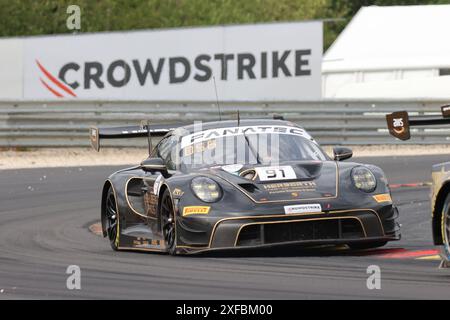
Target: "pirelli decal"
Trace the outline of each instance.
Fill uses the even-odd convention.
[[[187,206],[183,208],[183,211],[182,215],[185,216],[200,214],[209,214],[210,208],[209,206]]]

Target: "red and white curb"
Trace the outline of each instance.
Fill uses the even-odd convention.
[[[98,236],[102,236],[102,231],[101,224],[102,223],[98,222],[96,223],[95,223],[89,226],[89,231],[90,231],[94,234]]]
[[[413,183],[392,184],[389,184],[389,185],[391,189],[406,188],[410,188],[425,187],[429,187],[433,184],[430,182],[415,182]]]
[[[384,249],[379,250],[385,252],[373,252],[374,256],[381,258],[390,259],[405,259],[428,260],[441,260],[438,249],[430,249],[410,250],[402,248],[395,248],[391,249]]]

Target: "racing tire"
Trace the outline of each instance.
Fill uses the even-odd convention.
[[[356,243],[352,243],[346,244],[353,250],[358,250],[371,249],[381,247],[387,244],[387,241],[375,241],[373,242],[368,242]]]
[[[160,209],[161,217],[161,223],[164,240],[166,245],[167,251],[170,255],[176,255],[176,249],[177,245],[175,227],[175,214],[173,206],[172,197],[171,199],[170,190],[166,189],[161,199]]]
[[[441,224],[440,224],[442,236],[442,241],[443,245],[441,251],[441,256],[446,262],[450,261],[450,195],[449,193],[445,199],[441,215]]]
[[[108,190],[106,197],[105,209],[106,225],[107,236],[110,242],[111,248],[115,251],[117,251],[119,246],[119,238],[120,230],[119,219],[119,215],[117,207],[116,199],[113,188],[111,186]]]

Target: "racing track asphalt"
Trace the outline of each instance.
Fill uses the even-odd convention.
[[[175,257],[160,254],[125,252],[113,252],[106,240],[88,231],[88,226],[99,220],[99,198],[102,181],[118,167],[85,167],[75,168],[5,170],[0,173],[0,299],[22,298],[31,299],[123,298],[150,299],[318,299],[405,298],[450,299],[450,270],[438,270],[438,260],[426,260],[386,258],[379,254],[387,251],[363,252],[349,252],[345,250],[305,250],[261,251],[223,256]],[[403,237],[401,241],[389,244],[385,248],[403,248],[409,251],[432,249],[429,215],[429,187],[395,189],[393,193],[394,200],[399,206]],[[449,156],[362,158],[356,160],[380,165],[385,171],[391,184],[430,181],[430,168],[432,164],[448,160]],[[66,267],[77,264],[81,269],[81,290],[67,290],[66,285]],[[366,286],[366,270],[369,265],[378,265],[381,269],[381,290],[368,290]]]

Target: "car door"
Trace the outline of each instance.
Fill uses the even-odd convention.
[[[176,169],[175,161],[172,160],[176,148],[177,140],[176,136],[171,135],[162,139],[155,148],[151,155],[151,158],[160,158],[168,170],[145,170],[145,178],[143,179],[144,203],[146,215],[149,219],[148,223],[154,231],[159,229],[158,225],[159,219],[158,220],[157,210],[159,194],[159,190],[165,179],[170,177]]]

